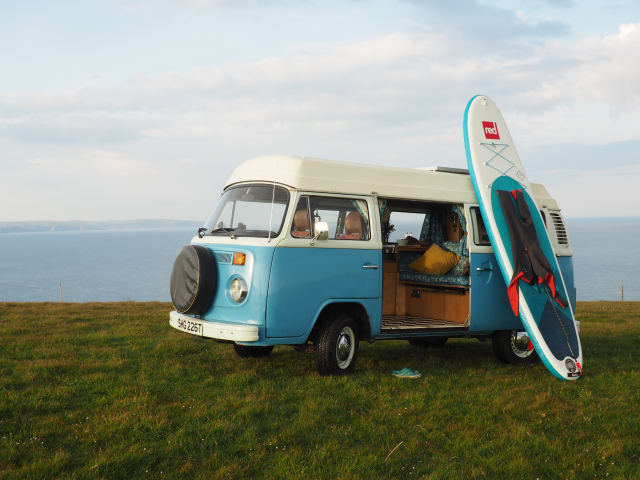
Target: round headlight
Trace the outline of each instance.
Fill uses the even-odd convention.
[[[246,297],[247,292],[247,288],[245,282],[240,278],[235,278],[230,285],[229,292],[232,300],[239,303]]]

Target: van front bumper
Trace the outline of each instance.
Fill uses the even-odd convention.
[[[170,325],[174,328],[183,332],[198,336],[223,340],[229,340],[239,342],[251,342],[259,340],[259,334],[258,327],[253,325],[244,325],[207,321],[198,319],[173,311],[170,314]]]

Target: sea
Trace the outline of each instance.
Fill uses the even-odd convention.
[[[61,296],[64,302],[154,301],[170,301],[169,280],[173,262],[181,246],[188,243],[196,231],[192,229],[150,230],[121,230],[64,232],[10,233],[0,234],[0,302],[26,302],[59,301]],[[613,218],[609,219],[565,219],[574,254],[574,269],[578,300],[621,300],[621,286],[624,286],[624,300],[640,300],[640,218]]]

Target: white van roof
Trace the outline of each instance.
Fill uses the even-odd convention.
[[[446,167],[412,168],[391,167],[354,163],[332,161],[307,157],[274,155],[256,157],[245,161],[236,168],[229,179],[225,188],[239,183],[254,182],[276,182],[302,191],[367,195],[374,193],[381,197],[415,200],[425,200],[456,203],[477,203],[476,198],[468,172],[462,169],[450,169]],[[543,185],[532,183],[533,194],[539,206],[558,210],[558,205]]]

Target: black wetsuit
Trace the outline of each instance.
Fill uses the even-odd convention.
[[[565,309],[566,303],[558,294],[555,287],[555,282],[552,267],[542,251],[530,212],[521,190],[514,190],[510,191],[498,190],[498,195],[509,231],[512,245],[513,267],[513,275],[508,287],[508,296],[514,315],[519,316],[519,306],[518,283],[521,279],[530,284],[547,284],[554,300]]]

